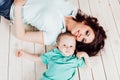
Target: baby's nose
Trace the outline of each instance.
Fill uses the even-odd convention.
[[[67,49],[70,47],[66,46]]]

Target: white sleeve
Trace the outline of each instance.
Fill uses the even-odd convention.
[[[47,13],[49,14],[45,16],[43,20],[45,21],[43,21],[44,23],[44,30],[43,28],[44,34],[44,44],[48,45],[53,44],[56,42],[56,39],[59,33],[60,35],[61,31],[61,30],[63,26],[62,23],[63,23],[63,19],[59,14],[55,12],[50,12],[52,13]],[[55,14],[54,15],[54,13],[55,13]]]
[[[56,43],[56,39],[58,35],[58,34],[46,32],[44,32],[44,44],[47,45],[54,45]]]

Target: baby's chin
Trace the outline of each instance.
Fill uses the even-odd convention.
[[[63,54],[66,56],[70,56],[74,54],[69,53],[67,54]]]

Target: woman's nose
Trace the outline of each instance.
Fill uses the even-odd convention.
[[[84,36],[82,35],[78,36],[77,37],[77,41],[80,41],[81,42]]]

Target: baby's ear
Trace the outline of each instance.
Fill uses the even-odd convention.
[[[56,42],[55,47],[58,48],[58,44]]]
[[[58,42],[54,45],[58,48],[60,44],[59,42]]]

